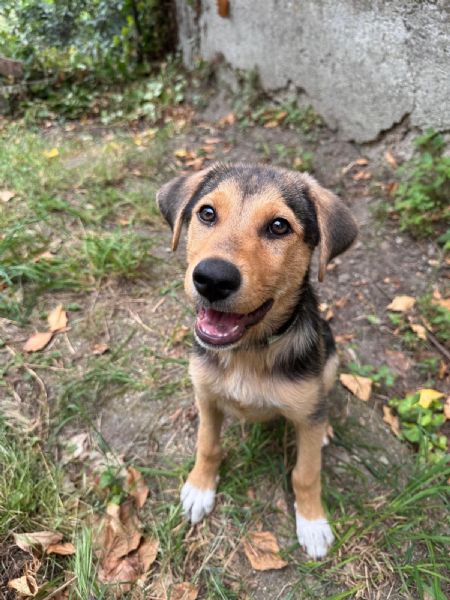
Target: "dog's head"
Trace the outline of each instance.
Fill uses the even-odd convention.
[[[177,248],[183,224],[188,226],[187,249],[188,266],[185,278],[185,291],[197,310],[195,334],[201,344],[211,349],[230,348],[242,343],[263,339],[277,331],[291,314],[298,300],[301,284],[308,272],[313,250],[319,244],[319,281],[323,279],[328,261],[347,249],[356,237],[357,227],[349,210],[334,194],[320,186],[311,176],[269,166],[244,164],[218,164],[202,171],[175,178],[160,189],[157,195],[158,206],[173,231],[172,248]]]

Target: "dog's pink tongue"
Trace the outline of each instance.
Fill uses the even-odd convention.
[[[220,312],[210,308],[201,308],[197,316],[197,330],[207,338],[210,343],[216,343],[220,344],[233,342],[241,337],[245,330],[245,322],[244,315],[233,313]]]

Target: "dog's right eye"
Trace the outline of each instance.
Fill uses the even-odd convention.
[[[198,212],[199,219],[203,222],[207,224],[211,224],[215,222],[216,220],[216,213],[214,209],[210,206],[208,205],[203,205]]]

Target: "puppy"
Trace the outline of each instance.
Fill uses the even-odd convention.
[[[319,281],[323,280],[328,262],[351,245],[357,234],[356,224],[348,208],[333,194],[319,185],[311,176],[265,165],[239,164],[216,164],[194,174],[177,177],[162,187],[157,194],[158,206],[173,231],[172,250],[177,248],[183,225],[187,226],[187,269],[185,277],[185,290],[197,313],[194,328],[195,343],[189,365],[199,413],[199,427],[195,465],[182,489],[181,498],[184,511],[192,523],[197,523],[213,510],[221,456],[220,433],[225,412],[252,421],[263,421],[282,415],[295,425],[297,443],[297,461],[292,473],[298,541],[311,558],[324,557],[334,537],[321,502],[321,448],[326,435],[327,415],[326,396],[333,384],[338,363],[333,336],[328,324],[320,318],[315,294],[310,284],[310,264],[314,249],[319,248]]]

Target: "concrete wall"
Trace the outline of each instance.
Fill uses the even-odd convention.
[[[243,69],[258,69],[263,87],[269,91],[280,90],[289,86],[305,92],[308,100],[332,128],[337,128],[343,138],[362,142],[371,140],[409,115],[411,125],[425,128],[430,126],[442,131],[450,129],[450,0],[230,0],[230,17],[222,18],[218,15],[216,0],[201,0],[197,14],[187,0],[177,0],[180,42],[186,65],[192,65],[197,56],[210,61],[220,52],[232,67]]]

